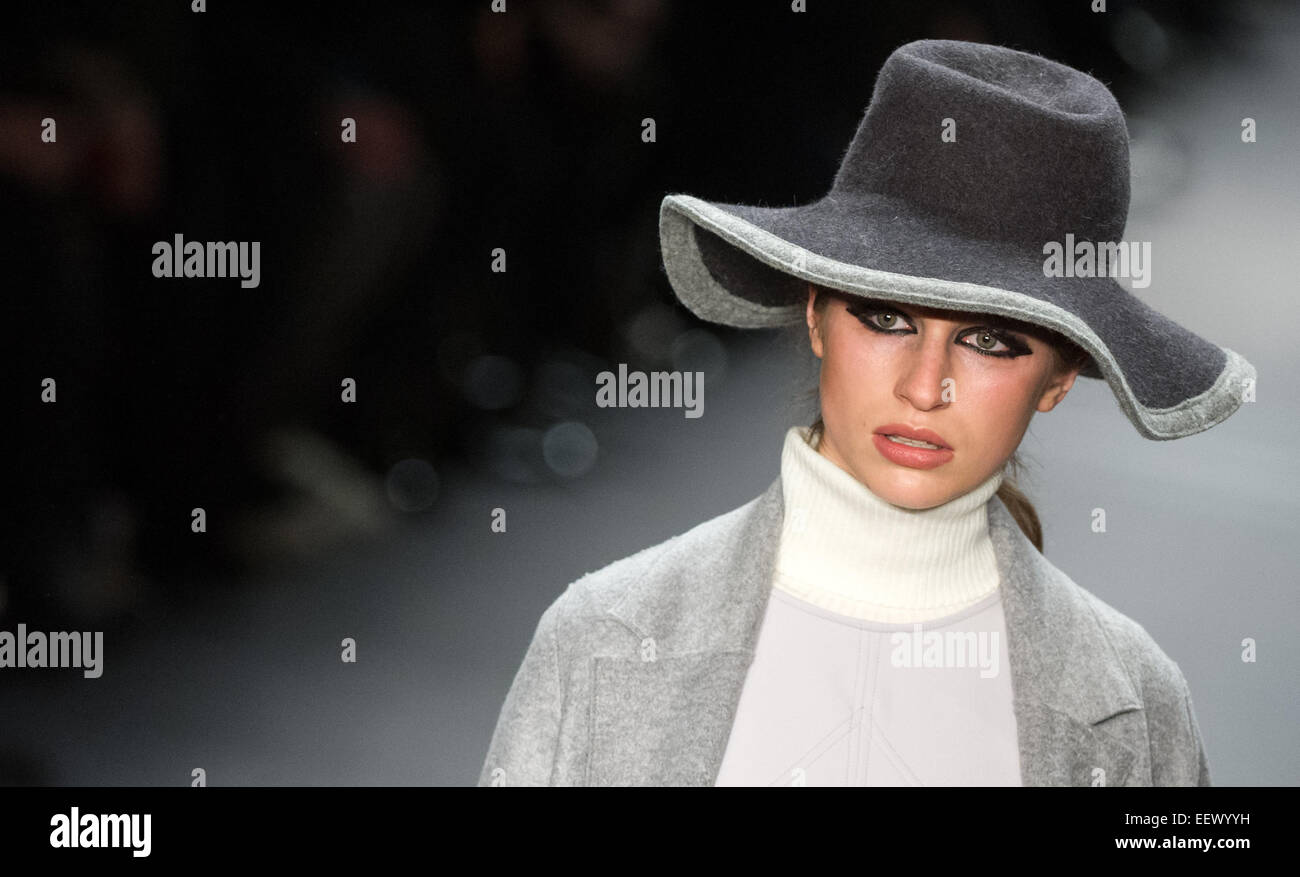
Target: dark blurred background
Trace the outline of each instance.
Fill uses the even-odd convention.
[[[676,302],[658,261],[658,204],[666,192],[769,205],[804,203],[825,193],[866,106],[880,62],[899,44],[917,38],[972,39],[1029,50],[1092,72],[1116,91],[1134,134],[1134,218],[1183,246],[1193,269],[1212,235],[1237,227],[1258,258],[1249,288],[1294,303],[1296,278],[1268,259],[1294,258],[1296,180],[1269,171],[1295,166],[1295,22],[1291,4],[1212,2],[1073,3],[849,2],[698,3],[664,0],[511,0],[501,15],[487,1],[455,4],[213,4],[198,14],[185,3],[7,3],[0,56],[0,197],[5,205],[8,452],[0,578],[0,629],[105,631],[104,676],[91,680],[72,670],[0,671],[0,784],[183,784],[202,766],[212,784],[473,783],[502,699],[540,613],[571,579],[749,500],[777,475],[783,428],[811,420],[815,369],[795,339],[701,324]],[[1294,616],[1295,549],[1271,527],[1295,525],[1296,504],[1276,490],[1278,471],[1259,471],[1254,497],[1190,474],[1211,464],[1209,437],[1182,442],[1192,466],[1169,466],[1171,450],[1130,436],[1105,387],[1094,387],[1042,459],[1049,474],[1033,495],[1048,526],[1048,554],[1081,583],[1146,625],[1189,675],[1217,782],[1296,782],[1294,649],[1242,677],[1238,641]],[[1144,474],[1265,509],[1254,531],[1231,509],[1206,513],[1206,533],[1256,535],[1232,624],[1209,632],[1207,618],[1224,619],[1222,551],[1210,551],[1197,597],[1171,616],[1161,580],[1127,590],[1108,565],[1149,557],[1161,486],[1113,476],[1108,508],[1132,502],[1131,544],[1098,549],[1074,520],[1090,479],[1065,454],[1114,473],[1111,445],[1067,444],[1094,423],[1135,444]],[[1221,314],[1222,287],[1183,289],[1164,300],[1169,314],[1254,361],[1266,386],[1274,352],[1294,375],[1293,341],[1267,349],[1249,327],[1288,325],[1296,311]],[[704,370],[707,414],[595,407],[595,374],[625,361],[631,368]],[[154,279],[151,246],[178,233],[188,241],[261,241],[261,286],[246,290],[234,279]],[[1270,138],[1246,159],[1230,150],[1246,115]],[[1297,405],[1291,393],[1270,440],[1287,447]],[[1191,197],[1210,226],[1178,228]],[[343,637],[358,639],[357,664],[338,660]],[[1244,714],[1280,708],[1274,731]],[[40,141],[44,117],[57,119],[58,143]],[[340,142],[342,118],[356,119],[357,143]],[[190,531],[192,508],[206,509],[208,532]],[[1184,522],[1166,521],[1173,539],[1196,541]],[[44,378],[57,380],[57,404],[40,402]],[[496,507],[508,512],[507,533],[489,531]],[[507,251],[507,273],[490,271],[496,247]],[[1235,179],[1236,189],[1204,191],[1205,180]],[[641,141],[644,117],[656,120],[656,142]],[[356,379],[357,402],[340,401],[346,378]]]

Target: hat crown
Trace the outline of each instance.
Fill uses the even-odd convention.
[[[943,40],[923,40],[902,45],[888,57],[877,78],[871,102],[841,164],[829,196],[875,193],[900,198],[963,234],[1040,248],[1047,241],[1061,241],[1068,232],[1078,240],[1117,241],[1123,237],[1130,197],[1128,131],[1121,108],[1108,88],[1090,75],[1033,54],[985,44]]]

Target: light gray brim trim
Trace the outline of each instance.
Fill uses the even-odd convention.
[[[693,230],[697,224],[776,270],[831,288],[916,304],[945,308],[964,307],[1004,315],[1051,328],[1075,342],[1092,355],[1125,414],[1145,438],[1167,441],[1201,432],[1225,420],[1240,407],[1246,383],[1256,381],[1256,369],[1238,353],[1224,347],[1225,366],[1211,388],[1170,408],[1152,409],[1139,403],[1112,352],[1084,321],[1071,312],[1025,294],[989,286],[907,275],[866,268],[819,256],[691,195],[678,194],[665,196],[660,209],[661,248],[666,274],[680,300],[701,319],[740,328],[761,328],[794,325],[804,320],[805,305],[765,306],[734,295],[715,281],[702,259]]]

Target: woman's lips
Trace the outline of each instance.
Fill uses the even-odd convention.
[[[883,434],[878,433],[873,435],[873,442],[883,457],[899,465],[920,469],[931,469],[949,462],[954,456],[954,451],[949,448],[930,449],[910,446],[892,441]]]
[[[952,447],[944,438],[932,430],[924,427],[913,427],[907,424],[899,423],[890,423],[877,428],[874,432],[881,435],[895,435],[910,439],[922,441],[937,445],[942,448],[952,449]]]

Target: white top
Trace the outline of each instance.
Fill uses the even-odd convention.
[[[998,575],[987,528],[986,503],[1003,480],[1000,472],[969,493],[935,509],[909,510],[890,505],[805,443],[806,428],[793,427],[787,434],[781,472],[787,511],[772,589],[716,785],[1020,785],[1019,751]]]
[[[785,514],[773,585],[805,601],[845,616],[885,622],[909,622],[946,617],[996,592],[1000,579],[988,527],[987,503],[1004,480],[1000,470],[967,493],[933,509],[915,510],[892,505],[806,443],[807,427],[790,427],[782,450],[781,475]]]

